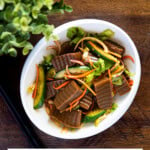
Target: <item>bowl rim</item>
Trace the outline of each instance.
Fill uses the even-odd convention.
[[[22,88],[24,73],[26,71],[28,63],[30,62],[30,60],[34,54],[35,53],[36,53],[35,49],[44,42],[45,42],[45,38],[44,37],[39,40],[36,44],[31,52],[27,58],[25,62],[21,73],[20,84],[20,92],[21,102],[25,112],[26,112],[26,114],[32,123],[41,131],[47,134],[48,135],[53,136],[58,138],[67,139],[80,139],[90,137],[98,134],[106,130],[116,123],[119,119],[123,118],[122,117],[127,111],[131,105],[134,99],[136,94],[139,87],[140,82],[141,78],[141,66],[139,54],[137,49],[133,41],[129,35],[122,29],[118,26],[114,24],[107,21],[102,20],[98,19],[80,19],[76,20],[70,21],[59,26],[54,29],[54,33],[60,31],[58,30],[63,31],[66,26],[71,26],[69,25],[75,26],[72,24],[80,24],[93,22],[98,23],[106,23],[110,25],[118,30],[124,34],[128,40],[128,41],[131,45],[134,50],[136,61],[136,63],[138,67],[138,72],[136,72],[137,76],[137,80],[136,85],[134,88],[134,91],[130,98],[131,100],[127,103],[126,108],[122,113],[121,115],[116,116],[116,117],[115,121],[113,121],[106,127],[102,130],[98,132],[94,132],[89,134],[81,135],[80,137],[76,137],[74,136],[70,138],[68,137],[64,137],[64,134],[61,135],[63,136],[59,136],[54,134],[50,134],[45,131],[47,130],[43,130],[37,123],[36,125],[36,121],[32,120],[32,118],[26,109],[26,106],[22,96],[22,92],[23,92]]]

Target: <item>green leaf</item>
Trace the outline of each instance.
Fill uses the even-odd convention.
[[[105,40],[110,38],[114,36],[114,32],[110,29],[107,29],[105,30],[98,35],[101,40]]]
[[[20,18],[20,24],[22,31],[28,31],[29,29],[29,23],[31,22],[31,18],[29,17],[24,16]]]
[[[48,24],[48,20],[47,16],[43,14],[39,14],[36,22],[38,24]]]
[[[51,55],[45,56],[44,57],[44,61],[43,59],[42,66],[46,69],[44,70],[49,70],[51,68],[52,64],[51,62],[54,56],[50,54]],[[49,72],[49,73],[48,77],[51,73],[55,73],[51,71],[53,70],[52,68]]]
[[[4,32],[3,32],[0,37],[1,41],[2,39],[4,43],[5,40],[5,42],[14,41],[16,40],[15,36],[10,33],[12,32],[6,32],[8,31]]]
[[[17,50],[15,48],[11,48],[8,50],[8,54],[13,57],[16,57],[17,55]]]
[[[9,49],[11,46],[11,44],[9,43],[5,43],[1,49],[1,53],[3,54],[7,54]]]
[[[133,77],[135,74],[131,72],[126,69],[124,71],[127,76],[129,77]]]
[[[4,0],[6,4],[7,3],[15,3],[17,1],[13,0]]]
[[[29,42],[26,42],[25,48],[24,46],[22,53],[24,54],[22,55],[26,55],[30,52],[29,51],[33,49],[33,45]]]
[[[17,42],[19,42],[26,41],[30,39],[30,35],[29,32],[25,32],[19,31],[15,34],[16,36]]]
[[[113,62],[106,59],[104,59],[105,66],[105,70],[107,70],[111,68],[114,64]]]
[[[36,6],[35,5],[32,9],[32,17],[35,19],[39,18],[38,17],[39,11],[40,13],[40,8]]]
[[[67,12],[71,13],[73,11],[72,7],[68,5],[64,5],[64,10]]]
[[[4,0],[1,0],[0,3],[0,10],[3,10],[5,5]]]
[[[11,22],[13,18],[12,14],[13,10],[13,7],[11,6],[7,6],[4,12],[4,19],[9,22]]]
[[[67,12],[72,12],[72,7],[69,5],[65,5],[63,0],[58,1],[60,2],[55,2],[53,5],[53,7],[52,12],[55,13],[59,13],[63,14],[65,10]]]
[[[75,37],[71,42],[71,44],[75,44],[74,45],[78,43],[78,41],[83,37]]]
[[[118,108],[118,104],[117,103],[113,103],[112,106],[113,107],[109,110],[112,112],[113,112]]]
[[[99,76],[104,72],[105,72],[106,69],[105,66],[104,60],[101,58],[99,58],[97,62],[93,62],[95,63],[93,64],[95,69],[96,69],[94,73],[96,75],[94,76]]]
[[[122,76],[118,76],[120,77],[112,77],[112,83],[115,85],[122,85],[123,83],[123,81]]]
[[[85,34],[85,31],[79,27],[72,27],[68,29],[67,32],[67,36],[69,39],[80,38],[78,37],[82,38]]]
[[[85,82],[87,83],[91,83],[93,80],[95,76],[95,73],[93,72],[91,73],[85,77]]]
[[[10,23],[6,25],[6,29],[7,31],[13,33],[11,34],[15,34],[17,32],[17,28],[15,27],[13,23]]]
[[[44,0],[36,0],[35,4],[36,3],[35,5],[40,9],[44,6]]]
[[[50,11],[52,8],[52,4],[54,3],[53,0],[44,0],[44,4]]]
[[[44,24],[36,25],[37,24],[32,24],[31,27],[32,34],[39,34],[43,32],[43,28],[46,26]]]
[[[2,25],[0,25],[0,33],[1,35],[4,30],[4,26]]]
[[[45,28],[43,30],[43,34],[45,37],[47,41],[51,38],[52,33],[54,29],[54,26],[52,25],[45,25]]]

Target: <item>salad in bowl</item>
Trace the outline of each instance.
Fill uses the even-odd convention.
[[[99,32],[87,30],[83,26],[78,25],[67,26],[65,34],[66,40],[60,40],[45,44],[45,48],[46,54],[40,56],[40,60],[31,65],[35,73],[24,91],[30,98],[30,110],[34,111],[34,115],[41,115],[49,121],[46,124],[52,125],[60,131],[69,131],[65,134],[72,134],[71,130],[79,133],[85,131],[85,128],[100,128],[101,124],[111,118],[110,117],[119,113],[121,105],[126,103],[126,97],[132,93],[134,87],[136,72],[131,68],[137,65],[136,63],[135,56],[127,53],[126,45],[120,42],[117,42],[115,35],[115,29],[109,27],[101,28]],[[128,103],[125,110],[129,107]]]

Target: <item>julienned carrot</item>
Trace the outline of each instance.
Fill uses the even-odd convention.
[[[77,98],[70,103],[70,106],[77,102],[84,97],[85,93],[86,95],[87,88],[85,88],[82,94]]]
[[[48,78],[45,80],[51,81],[55,79],[52,78]]]
[[[82,51],[83,53],[84,51],[84,49],[82,47],[78,47],[78,49]]]
[[[110,69],[108,69],[109,80],[110,79],[112,78],[111,75]]]
[[[68,78],[72,78],[76,79],[85,77],[94,71],[96,70],[94,69],[91,70],[86,72],[82,74],[76,75],[69,75],[65,74],[64,76]]]
[[[56,88],[54,84],[53,83],[53,88],[57,90],[60,89],[68,84],[70,81],[67,81],[63,83],[57,87]]]
[[[114,66],[111,66],[113,67],[109,70],[112,71],[120,64],[120,61],[118,61],[119,62],[116,62]]]
[[[113,72],[112,73],[113,75],[120,72],[124,70],[124,66],[120,66]]]
[[[117,57],[119,58],[123,57],[121,55],[111,51],[108,52],[108,53]]]
[[[37,88],[39,76],[39,69],[37,64],[36,63],[36,68],[37,72],[36,77],[36,82],[34,90],[32,96],[32,98],[35,98],[37,93]]]
[[[124,55],[122,59],[129,59],[134,63],[135,62],[132,56],[128,55],[125,56]]]
[[[72,105],[67,109],[66,110],[66,111],[70,110],[70,113],[72,109],[76,107],[79,103],[79,101],[78,101]]]
[[[129,80],[128,82],[130,86],[132,86],[134,82],[132,81],[134,80]]]
[[[79,103],[79,101],[76,102],[76,103],[72,105],[65,109],[65,111],[69,111],[70,109],[70,113],[72,109],[76,107]]]
[[[89,89],[90,92],[95,96],[96,96],[96,93],[83,81],[79,79],[75,79],[84,85],[87,89]]]

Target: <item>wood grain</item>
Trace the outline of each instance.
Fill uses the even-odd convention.
[[[73,6],[74,10],[72,14],[56,15],[49,17],[49,23],[53,23],[56,27],[59,25],[72,20],[84,18],[93,18],[102,19],[113,23],[119,26],[125,30],[131,37],[135,43],[137,47],[138,51],[140,55],[142,68],[142,74],[140,87],[132,105],[125,115],[114,125],[110,128],[102,133],[92,137],[84,139],[78,140],[64,140],[49,136],[45,134],[40,131],[35,127],[33,127],[39,137],[46,147],[57,147],[61,148],[68,147],[76,147],[100,148],[105,147],[122,148],[129,147],[133,148],[138,147],[142,147],[146,150],[150,149],[150,89],[150,37],[150,0],[104,0],[106,1],[98,0],[66,0],[67,3]],[[2,97],[0,99],[0,149],[8,147],[30,147],[30,146],[26,138],[22,133],[16,123],[12,118],[11,114],[8,112],[7,107],[2,101]],[[19,74],[25,59],[21,57],[18,61],[21,63],[17,65],[13,68],[18,67],[16,75],[14,72],[15,79],[17,82],[16,86],[19,98],[19,82],[17,73]],[[31,38],[34,44],[39,40],[40,36],[34,37]]]

